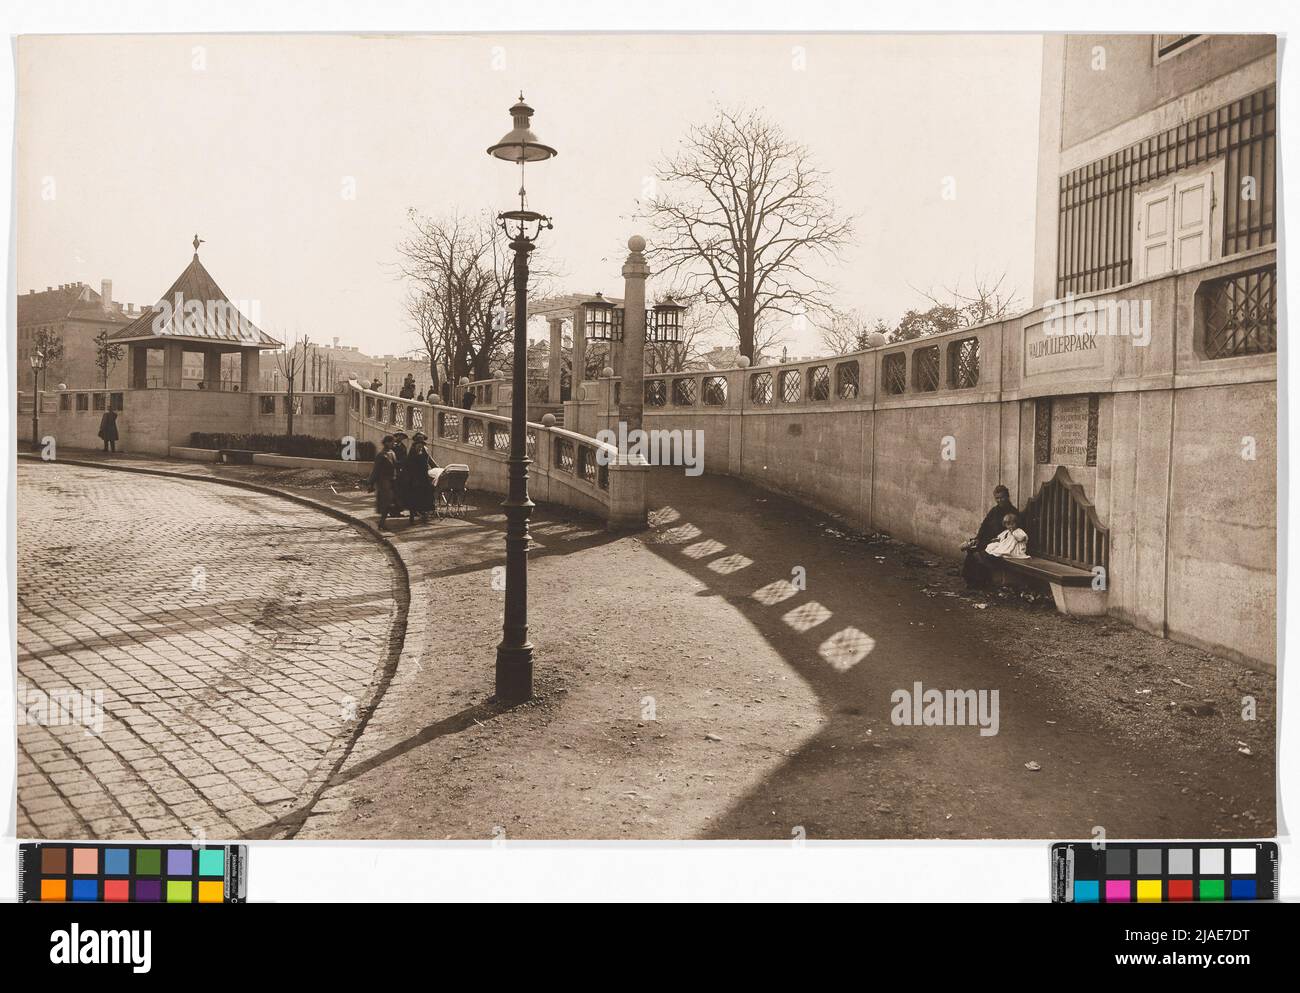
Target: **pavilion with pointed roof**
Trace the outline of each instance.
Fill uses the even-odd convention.
[[[128,346],[128,384],[131,389],[148,388],[148,349],[161,349],[163,353],[162,388],[182,388],[184,352],[200,352],[203,357],[203,386],[210,390],[221,390],[221,361],[223,355],[238,352],[241,357],[240,390],[247,393],[258,389],[261,350],[282,348],[282,343],[259,328],[231,302],[202,264],[197,251],[202,241],[196,234],[193,241],[194,253],[191,262],[156,304],[144,310],[140,316],[112,334],[109,340]]]

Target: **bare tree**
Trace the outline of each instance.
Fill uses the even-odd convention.
[[[293,436],[296,399],[295,383],[301,378],[305,378],[309,352],[311,345],[309,337],[304,335],[298,340],[286,343],[285,347],[275,353],[277,365],[280,373],[285,379],[287,388],[286,393],[287,428],[286,435]]]
[[[887,323],[878,318],[871,323],[857,310],[848,310],[832,309],[828,315],[825,325],[820,329],[823,345],[833,354],[840,355],[869,348],[869,336],[876,332],[888,335],[892,329]]]
[[[653,263],[659,271],[680,276],[707,301],[731,309],[741,353],[752,360],[756,353],[756,337],[768,317],[822,311],[829,306],[830,285],[809,270],[835,260],[852,233],[852,220],[838,216],[824,173],[814,166],[808,148],[792,140],[755,110],[721,110],[715,120],[690,128],[680,150],[656,168],[661,190],[648,200],[642,215],[662,237],[650,250]]]
[[[409,287],[403,307],[412,332],[421,343],[416,351],[419,359],[428,363],[431,381],[430,393],[439,393],[440,378],[439,373],[440,363],[445,364],[450,344],[445,333],[444,325],[438,318],[437,303],[432,293],[420,286]]]
[[[412,210],[407,212],[410,228],[398,246],[400,274],[412,282],[417,293],[427,294],[421,319],[427,323],[427,332],[417,331],[426,350],[434,353],[430,365],[441,359],[453,384],[463,374],[475,379],[487,379],[503,351],[509,352],[513,333],[513,255],[491,212],[431,218]],[[538,284],[551,274],[535,256],[530,262],[530,293],[542,294]]]
[[[994,278],[975,274],[972,291],[964,292],[958,284],[938,292],[932,290],[918,291],[932,306],[923,310],[914,308],[907,311],[888,335],[891,341],[905,341],[1006,318],[1015,313],[1018,306],[1018,298],[1015,290],[1004,290],[1005,273]]]

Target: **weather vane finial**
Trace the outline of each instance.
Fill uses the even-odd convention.
[[[200,244],[204,243],[206,239],[200,239],[196,232],[194,236],[192,244],[193,244],[194,249],[196,257],[197,255]]]

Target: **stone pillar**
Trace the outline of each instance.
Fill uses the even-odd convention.
[[[562,340],[563,318],[553,316],[548,318],[549,334],[548,355],[548,403],[561,404]]]
[[[241,372],[240,391],[247,393],[256,391],[260,389],[260,351],[256,349],[244,348],[241,352]]]
[[[577,400],[581,399],[578,388],[585,379],[586,355],[585,312],[585,305],[580,304],[574,309],[572,317],[573,329],[573,373],[572,377],[573,389],[572,399]]]
[[[626,423],[629,434],[642,427],[644,392],[644,353],[646,320],[645,299],[645,287],[649,269],[643,252],[646,246],[645,238],[634,234],[628,241],[629,253],[622,270],[625,281],[624,292],[624,334],[621,352],[621,390],[619,408],[619,419]]]
[[[221,366],[222,354],[217,348],[209,347],[203,350],[203,381],[207,390],[221,390]]]
[[[146,344],[137,344],[133,343],[128,345],[128,382],[131,389],[144,389],[148,387],[148,356],[149,350]]]
[[[166,340],[163,344],[164,359],[163,378],[163,387],[171,389],[181,389],[183,384],[183,369],[184,347],[182,342],[173,340]]]

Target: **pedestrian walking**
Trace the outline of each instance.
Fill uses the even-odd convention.
[[[393,449],[394,437],[386,434],[381,441],[381,450],[376,454],[373,467],[368,482],[371,491],[375,493],[376,501],[375,506],[379,516],[379,527],[383,530],[387,518],[394,510],[396,499],[396,482],[398,471],[397,461]]]
[[[119,439],[119,434],[117,426],[117,413],[110,405],[102,416],[98,432],[98,436],[103,442],[105,452],[116,452],[116,444]]]
[[[399,496],[403,507],[409,514],[413,524],[418,514],[422,521],[427,521],[430,513],[435,509],[435,490],[431,472],[439,467],[426,448],[426,436],[418,431],[412,438],[410,451],[401,468],[399,479]]]

